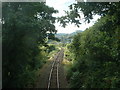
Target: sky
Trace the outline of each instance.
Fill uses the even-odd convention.
[[[52,15],[56,17],[64,16],[65,15],[64,10],[66,11],[70,9],[69,8],[68,6],[74,3],[76,3],[76,1],[74,0],[46,0],[46,5],[47,5],[54,8],[55,9],[59,11],[59,13],[55,14]],[[94,24],[95,22],[99,17],[97,14],[95,17],[94,15],[94,19],[90,22],[92,23],[89,23],[89,24],[83,21],[84,20],[81,21],[82,23],[79,28],[73,24],[70,24],[64,28],[60,26],[60,24],[59,23],[55,23],[56,30],[59,31],[56,33],[71,33],[76,31],[77,30],[82,30],[83,31],[87,28],[88,28]],[[82,15],[81,13],[81,17],[85,17]]]

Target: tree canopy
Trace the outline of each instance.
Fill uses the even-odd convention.
[[[55,20],[56,18],[52,16],[53,13],[57,13],[58,11],[51,7],[46,6],[44,3],[30,2],[3,2],[2,11],[2,30],[3,36],[2,34],[3,46],[3,71],[2,75],[3,77],[3,88],[15,88],[26,87],[29,83],[33,83],[33,80],[35,80],[35,74],[36,70],[40,68],[45,61],[45,52],[40,48],[38,47],[46,46],[46,42],[47,38],[54,39],[54,35],[56,32],[55,25],[54,27]]]
[[[108,3],[94,2],[77,2],[79,3],[70,5],[70,12],[67,12],[67,15],[60,18],[59,19],[60,23],[64,26],[68,23],[65,21],[68,21],[77,25],[80,25],[80,20],[77,18],[80,18],[80,14],[78,13],[82,12],[84,14],[85,20],[89,23],[92,18],[93,20],[94,15],[96,14],[101,16],[101,18],[91,27],[87,29],[83,32],[78,34],[79,35],[75,35],[73,40],[71,44],[70,44],[68,48],[73,56],[72,58],[73,62],[72,66],[69,71],[67,79],[68,78],[70,82],[70,87],[73,88],[119,88],[120,82],[120,56],[120,30],[119,20],[120,20],[119,14],[120,12],[120,3],[106,2]],[[77,20],[79,21],[74,21]]]
[[[93,16],[97,14],[98,15],[102,16],[102,17],[107,15],[114,19],[113,22],[114,23],[118,25],[119,25],[119,18],[120,8],[119,10],[120,6],[120,2],[77,2],[77,4],[75,3],[70,5],[69,7],[70,11],[65,11],[67,15],[65,16],[61,16],[63,17],[58,18],[58,20],[63,26],[67,25],[65,24],[70,22],[73,23],[77,24],[75,25],[79,25],[81,24],[80,19],[81,18],[80,13],[82,12],[84,14],[85,20],[86,21],[89,23],[92,18],[93,20]]]

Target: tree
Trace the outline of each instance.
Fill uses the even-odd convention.
[[[93,16],[96,14],[103,16],[110,15],[111,17],[113,16],[115,20],[114,21],[118,26],[119,24],[119,16],[120,8],[119,10],[120,6],[120,3],[116,2],[103,2],[105,3],[101,2],[77,2],[77,4],[74,3],[69,6],[70,11],[65,11],[67,15],[65,16],[60,17],[62,18],[58,18],[58,22],[59,21],[62,23],[60,24],[64,24],[64,23],[61,22],[66,22],[65,24],[71,22],[72,23],[74,23],[78,25],[81,24],[79,19],[76,18],[81,18],[80,15],[81,11],[83,13],[86,21],[88,21],[88,24],[92,18],[93,20]],[[88,8],[89,6],[89,10]]]
[[[60,17],[62,18],[58,18],[58,20],[64,27],[68,22],[74,23],[79,26],[80,24],[80,20],[77,19],[80,18],[80,14],[78,13],[82,12],[84,14],[85,20],[89,23],[92,18],[93,20],[93,16],[96,14],[100,15],[101,17],[93,26],[81,33],[75,36],[71,45],[71,52],[74,53],[74,62],[71,69],[69,70],[71,71],[70,74],[72,75],[68,75],[70,79],[70,87],[73,88],[119,88],[120,76],[119,67],[120,69],[120,57],[119,59],[120,51],[120,40],[118,35],[120,34],[120,29],[119,31],[120,26],[119,23],[120,3],[110,3],[112,2],[105,3],[95,2],[97,3],[83,2],[77,2],[79,3],[70,5],[70,12],[65,12],[68,14],[65,16]]]
[[[22,3],[16,2],[4,2],[3,4],[2,17],[2,21],[3,37],[2,35],[3,43],[3,76],[3,88],[17,88],[24,87],[35,80],[35,71],[40,68],[42,64],[44,59],[43,57],[42,50],[37,46],[41,46],[45,45],[46,38],[50,37],[50,34],[54,35],[56,33],[55,26],[53,25],[55,22],[55,17],[52,16],[53,13],[57,13],[57,11],[52,8],[47,6],[43,3],[32,3],[20,2]],[[55,38],[53,37],[52,37],[53,39]]]

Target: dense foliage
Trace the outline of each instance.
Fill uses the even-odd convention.
[[[57,13],[57,11],[47,6],[43,3],[28,3],[24,2],[22,3],[14,2],[8,3],[10,2],[4,2],[2,8],[2,29],[3,33],[2,37],[3,43],[3,51],[2,55],[3,59],[3,74],[3,88],[20,88],[27,87],[28,84],[33,83],[33,82],[35,79],[35,73],[42,65],[45,61],[47,56],[46,53],[46,51],[41,47],[47,47],[46,42],[47,38],[52,39],[54,39],[54,35],[56,32],[54,24],[55,22],[55,17],[52,16],[53,13]]]
[[[91,3],[85,2],[87,3],[80,3],[74,4],[70,6],[71,10],[69,14],[68,12],[68,16],[65,16],[63,20],[63,17],[59,18],[61,19],[61,24],[65,20],[68,20],[78,25],[80,23],[74,22],[71,21],[79,17],[79,11],[83,12],[86,21],[87,20],[89,23],[91,18],[92,19],[94,14],[102,15],[101,16],[101,18],[91,27],[83,32],[76,35],[74,37],[72,44],[68,47],[70,51],[73,55],[73,64],[71,68],[68,73],[68,78],[70,81],[70,87],[73,88],[120,88],[120,35],[120,24],[119,26],[120,19],[120,15],[119,17],[120,11],[120,3]],[[72,11],[73,12],[77,13],[73,15]],[[66,17],[68,18],[65,19],[65,17]]]
[[[111,36],[113,37],[109,36],[106,32],[103,32],[99,31],[98,26],[96,25],[81,33],[75,36],[70,48],[71,52],[75,53],[74,54],[74,64],[69,73],[72,75],[70,75],[71,81],[70,86],[74,88],[114,88],[119,87],[120,83],[120,60],[118,60],[119,55],[118,48],[118,44],[117,35],[115,34]],[[71,71],[72,73],[72,74],[70,73]]]

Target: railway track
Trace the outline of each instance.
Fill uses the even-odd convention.
[[[50,71],[48,83],[48,88],[47,86],[48,90],[51,88],[55,88],[59,89],[60,88],[59,79],[59,65],[61,62],[63,58],[64,54],[63,52],[64,52],[63,48],[61,51],[59,51],[54,60],[52,64],[51,70]]]

